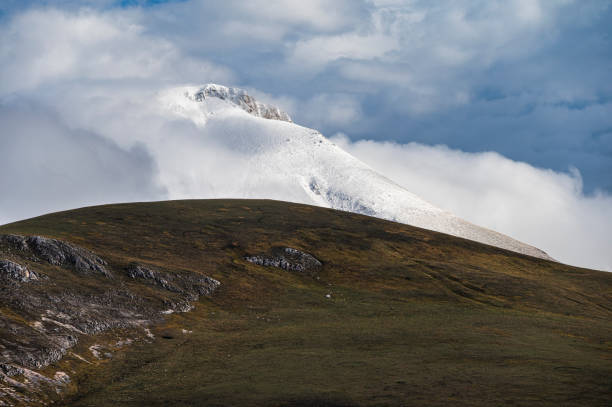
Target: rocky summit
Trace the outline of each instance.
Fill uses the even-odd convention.
[[[292,120],[289,115],[278,107],[260,102],[248,94],[245,90],[216,84],[208,84],[202,88],[193,95],[193,99],[197,102],[203,102],[207,97],[220,99],[228,102],[236,106],[254,116],[272,120],[278,120],[292,123]]]

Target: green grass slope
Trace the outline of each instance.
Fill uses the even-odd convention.
[[[46,236],[65,240],[94,251],[118,271],[135,261],[162,269],[204,273],[223,283],[213,296],[199,300],[191,312],[172,314],[150,329],[156,338],[150,341],[138,340],[114,353],[111,358],[85,362],[67,356],[53,367],[71,372],[72,384],[61,404],[76,406],[382,406],[464,406],[612,406],[612,274],[566,266],[434,232],[359,215],[302,205],[262,200],[196,200],[99,206],[52,214],[0,227],[0,233]],[[324,264],[316,273],[308,274],[255,265],[244,260],[247,255],[267,253],[275,247],[289,246],[312,254]],[[98,338],[82,339],[73,352],[85,356],[93,343],[137,334],[128,331],[107,333]],[[120,276],[117,283],[129,284],[129,278]]]

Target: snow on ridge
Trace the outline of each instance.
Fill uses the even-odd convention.
[[[215,97],[232,103],[249,113],[255,116],[273,120],[292,122],[292,120],[288,114],[275,106],[260,102],[251,96],[243,89],[214,84],[207,84],[194,94],[194,100],[200,102],[204,100],[208,97]]]
[[[193,188],[169,190],[171,197],[194,197],[205,198],[266,198],[310,204],[372,216],[449,234],[536,257],[552,260],[546,253],[534,247],[497,232],[475,225],[433,205],[382,175],[344,150],[315,130],[295,124],[277,108],[257,102],[241,89],[210,84],[203,87],[184,87],[172,89],[162,94],[160,100],[165,111],[191,121],[197,125],[204,139],[215,140],[216,147],[240,155],[238,160],[227,161],[210,156],[205,167],[201,167],[201,158],[197,153],[187,167],[192,174],[198,173],[202,183],[193,184]],[[216,172],[226,174],[230,170],[232,177],[222,177],[218,183],[210,175]]]

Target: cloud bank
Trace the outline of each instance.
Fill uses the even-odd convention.
[[[547,251],[552,257],[567,263],[612,271],[612,254],[609,249],[612,238],[612,196],[602,193],[586,196],[583,191],[582,180],[577,169],[564,173],[534,167],[523,162],[516,162],[493,152],[468,153],[442,146],[428,146],[416,143],[400,144],[387,142],[365,141],[351,142],[345,135],[337,135],[331,139],[350,153],[407,189],[439,207],[446,209],[471,222],[498,231]]]
[[[0,57],[2,61],[0,86],[4,92],[32,92],[59,82],[105,82],[109,80],[155,84],[199,84],[212,81],[262,90],[286,103],[296,121],[330,134],[344,132],[354,139],[391,140],[400,143],[444,144],[464,151],[496,151],[512,159],[563,172],[573,166],[581,171],[585,190],[590,193],[600,189],[612,192],[612,87],[609,77],[612,51],[609,27],[612,23],[612,4],[607,0],[578,1],[574,0],[513,0],[509,1],[461,0],[440,4],[419,0],[342,0],[333,2],[284,0],[271,1],[153,1],[75,0],[45,1],[4,1],[0,7]],[[321,101],[338,101],[336,109],[321,109]]]
[[[2,191],[0,202],[0,224],[53,211],[107,202],[151,200],[165,195],[164,189],[154,182],[155,166],[153,159],[143,147],[136,145],[125,151],[109,140],[91,132],[70,129],[60,118],[42,108],[34,106],[0,107],[0,184]]]

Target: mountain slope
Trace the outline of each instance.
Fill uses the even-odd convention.
[[[26,245],[0,244],[0,259],[25,266],[31,273],[6,274],[0,281],[0,400],[13,402],[20,397],[32,397],[28,404],[62,398],[62,405],[84,406],[127,405],[296,405],[461,405],[600,406],[609,405],[612,373],[612,274],[571,267],[435,232],[355,214],[304,205],[260,200],[207,200],[109,205],[56,213],[0,227],[0,235],[44,236],[48,239],[26,238]],[[18,342],[31,352],[55,345],[62,338],[73,338],[63,357],[43,367],[23,369],[6,355]],[[82,317],[124,322],[89,332]],[[198,299],[193,294],[198,281],[221,283]],[[66,256],[56,262],[47,249],[53,238]],[[19,333],[31,330],[48,338],[46,342]],[[73,308],[73,299],[87,299],[79,311]],[[9,295],[18,290],[21,301]],[[34,390],[36,380],[45,384]]]
[[[160,96],[161,109],[197,125],[202,138],[233,155],[236,167],[230,168],[226,161],[213,159],[203,164],[194,162],[193,168],[204,164],[206,173],[193,175],[201,185],[201,196],[249,198],[270,198],[311,204],[368,215],[421,227],[493,245],[532,256],[550,259],[543,251],[499,233],[470,223],[432,205],[381,175],[343,150],[316,131],[292,123],[289,116],[277,108],[259,103],[242,90],[215,85],[207,85],[203,89],[188,87],[169,90]],[[182,197],[184,193],[180,190],[170,190],[172,196]]]

